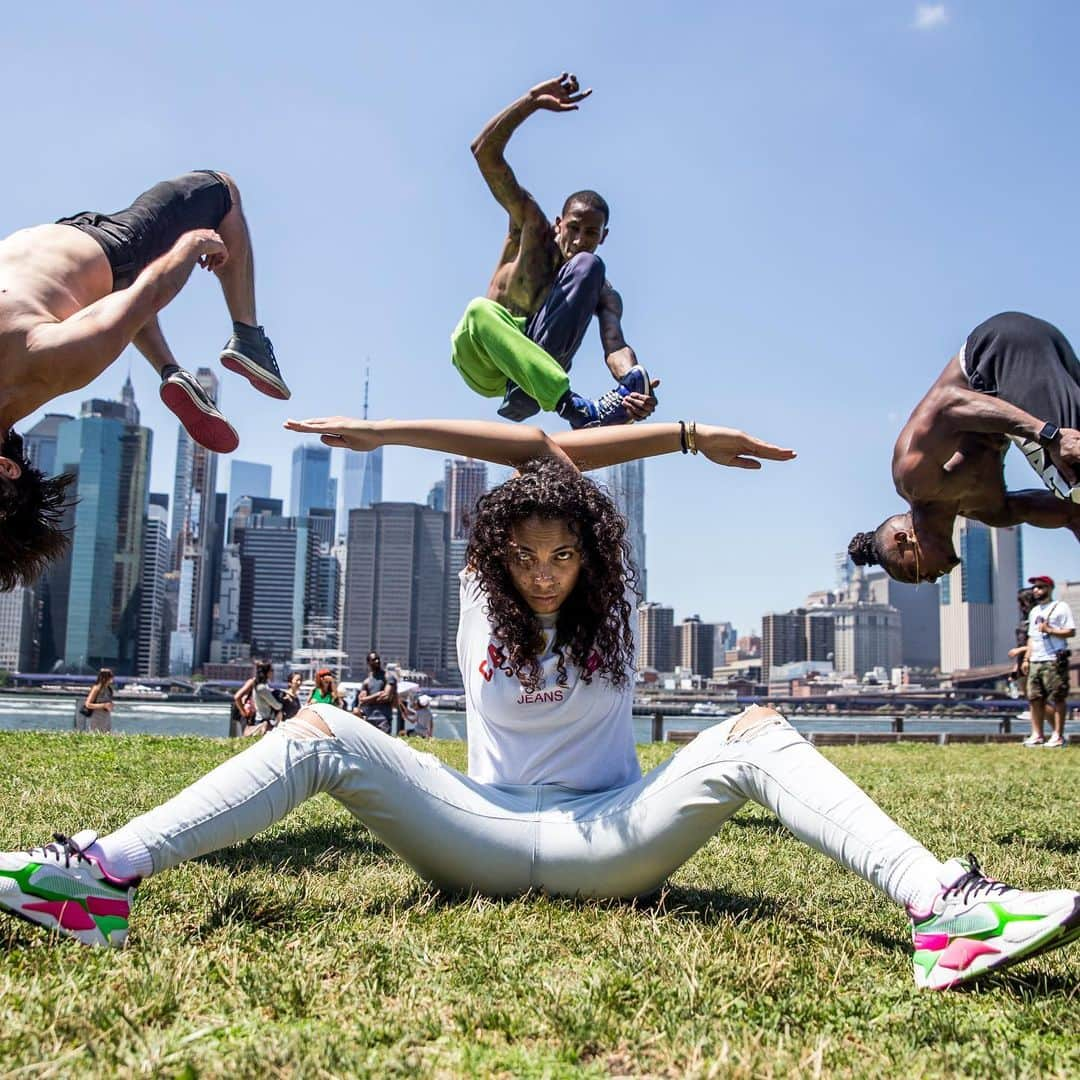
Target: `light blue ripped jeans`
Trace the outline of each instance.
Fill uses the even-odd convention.
[[[283,818],[295,806],[321,791],[334,797],[430,883],[501,896],[538,888],[554,894],[590,897],[631,897],[652,892],[749,799],[770,809],[797,838],[849,868],[899,903],[910,903],[935,875],[940,863],[777,714],[757,709],[713,726],[637,782],[612,790],[587,793],[555,785],[520,786],[481,784],[346,712],[324,704],[312,706],[334,734],[331,738],[299,717],[287,722],[168,801],[126,825],[149,848],[155,872],[243,840]]]

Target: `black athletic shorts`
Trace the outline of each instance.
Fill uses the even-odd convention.
[[[113,273],[113,292],[127,288],[148,264],[171,248],[183,233],[200,228],[215,229],[231,208],[232,200],[227,183],[217,172],[201,169],[157,184],[139,196],[128,208],[109,214],[87,211],[61,219],[56,223],[72,225],[94,238],[106,253]]]
[[[992,317],[972,331],[960,352],[961,364],[972,390],[996,396],[1018,407],[1043,422],[1048,421],[1060,428],[1080,428],[1080,362],[1062,332],[1050,323],[1023,313],[1007,312]],[[1060,498],[1080,504],[1080,484],[1071,485],[1058,473],[1044,446],[1037,441],[1011,436],[1049,490]]]

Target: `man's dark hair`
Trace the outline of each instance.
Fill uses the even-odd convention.
[[[876,532],[857,532],[848,545],[848,555],[853,563],[857,566],[878,565],[882,562],[881,553],[877,545]]]
[[[608,225],[610,216],[609,206],[605,199],[597,192],[589,189],[585,189],[574,193],[567,197],[562,207],[562,216],[566,215],[572,205],[576,204],[582,205],[588,209],[600,211],[603,215],[605,227]]]
[[[18,463],[22,474],[15,480],[0,476],[0,591],[8,591],[19,585],[28,585],[37,579],[49,563],[61,555],[69,544],[69,537],[61,526],[65,510],[70,506],[65,493],[76,477],[66,474],[49,478],[29,463],[24,454],[22,437],[10,429],[0,443],[0,455]]]

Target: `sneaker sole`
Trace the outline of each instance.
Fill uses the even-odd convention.
[[[920,981],[921,970],[916,967],[915,983],[920,989],[944,990],[968,983],[989,973],[1003,970],[1019,962],[1034,958],[1048,951],[1065,946],[1080,936],[1080,894],[1074,898],[1072,909],[1063,919],[1041,936],[1033,939],[1013,953],[979,957],[964,972],[951,972],[947,981],[935,982],[934,976],[940,969],[936,967]]]
[[[220,414],[208,413],[204,405],[184,384],[177,382],[167,382],[160,388],[160,397],[170,411],[174,413],[193,440],[205,448],[217,453],[230,453],[239,447],[239,438],[235,430]]]
[[[245,377],[261,393],[279,400],[290,400],[291,392],[285,384],[243,355],[231,350],[225,350],[220,355],[220,361],[227,370]]]
[[[60,925],[67,909],[69,905],[86,915],[86,910],[78,900],[70,900],[62,904],[55,915],[46,911],[28,912],[21,909],[22,905],[47,903],[39,897],[24,893],[19,889],[14,895],[18,897],[17,906],[12,903],[12,894],[0,895],[0,909],[31,925],[39,927],[60,937],[70,938],[87,947],[110,947],[118,949],[124,946],[128,933],[127,927],[112,930],[107,936],[95,926],[91,929],[74,929]]]

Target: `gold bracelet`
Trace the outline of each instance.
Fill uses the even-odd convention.
[[[696,421],[689,421],[687,433],[687,444],[691,453],[696,455],[698,451],[696,444]]]

